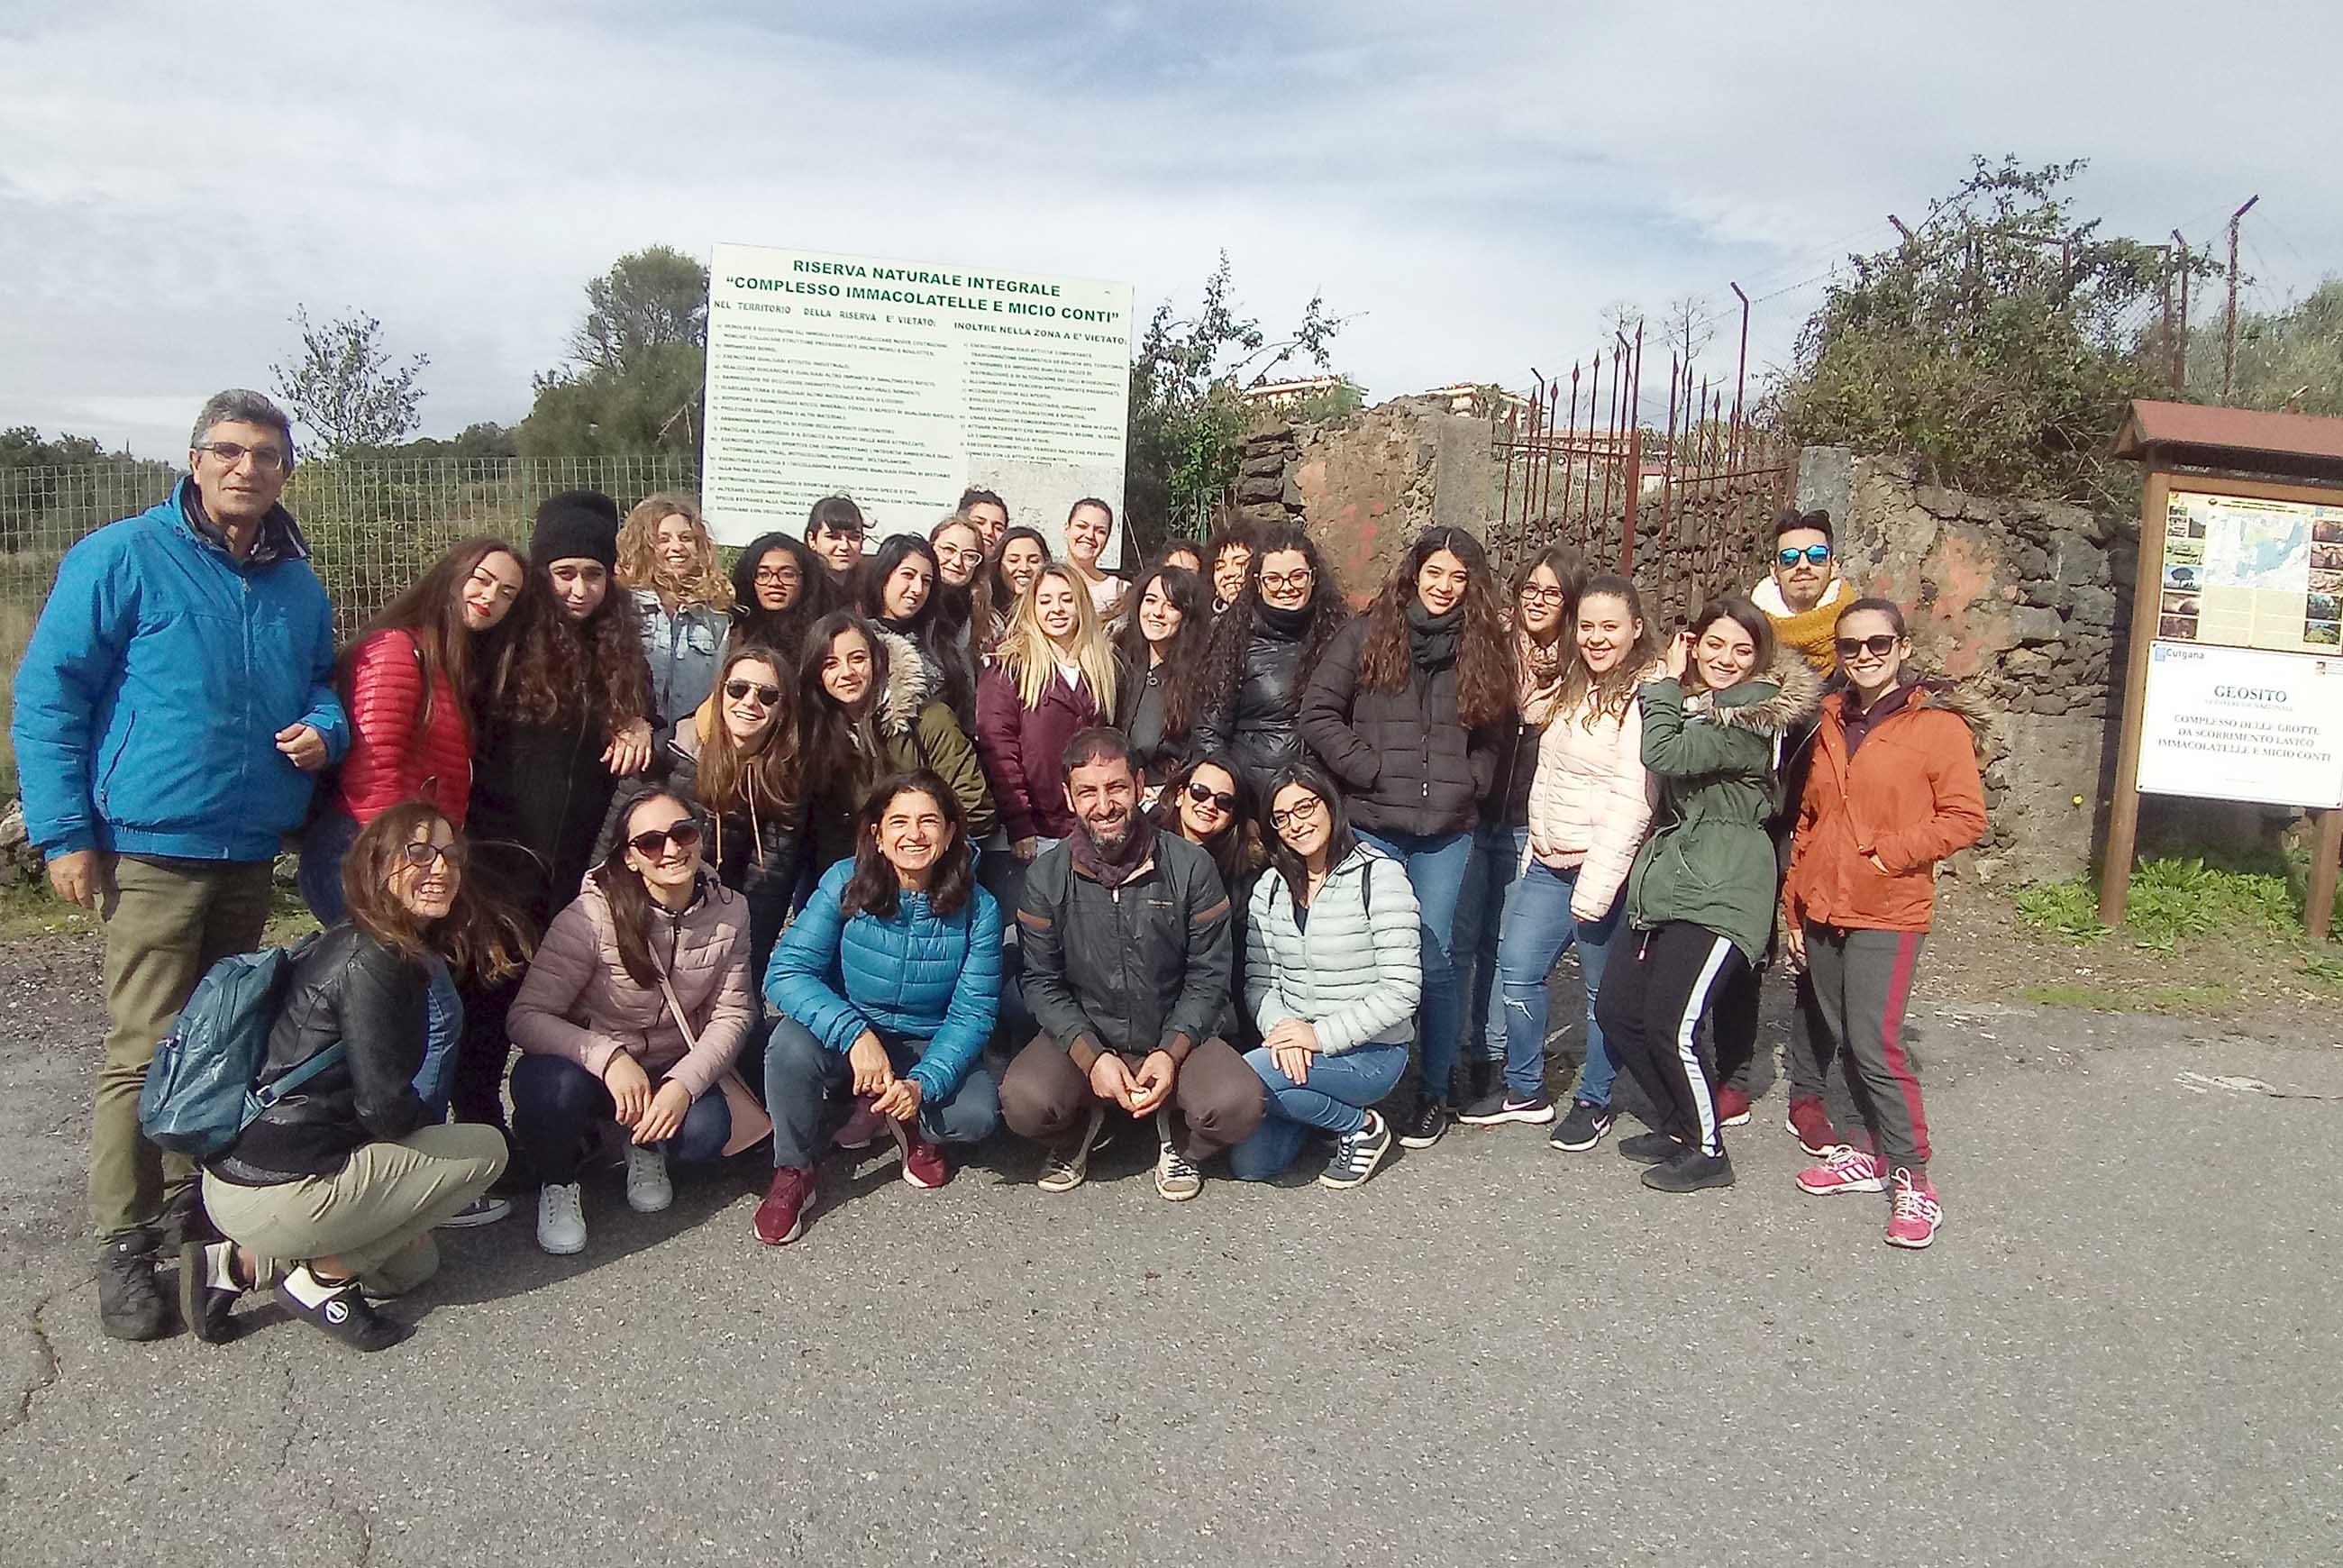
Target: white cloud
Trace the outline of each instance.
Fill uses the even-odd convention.
[[[2204,239],[2246,194],[2262,192],[2264,293],[2308,286],[2343,248],[2343,204],[2314,69],[2343,39],[2331,6],[2265,5],[2218,35],[2173,0],[2022,6],[1994,0],[1953,12],[1877,6],[1222,5],[1076,13],[996,3],[938,25],[922,7],[882,5],[794,26],[751,5],[327,7],[266,4],[198,23],[182,7],[120,0],[19,20],[0,55],[0,423],[70,428],[168,454],[195,403],[219,384],[261,384],[292,348],[291,309],[372,311],[399,349],[429,352],[427,428],[525,412],[530,373],[558,361],[585,281],[630,247],[733,239],[1131,279],[1141,304],[1190,299],[1220,248],[1231,251],[1243,303],[1274,326],[1316,290],[1350,313],[1338,363],[1383,396],[1462,377],[1519,383],[1594,345],[1606,301],[1728,297],[1735,277],[1760,297],[1756,353],[1778,357],[1845,244],[1882,244],[1887,210],[1911,219],[1980,152],[2096,159],[2087,189],[2118,230]]]

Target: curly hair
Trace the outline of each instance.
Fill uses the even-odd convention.
[[[760,535],[741,551],[732,569],[733,605],[731,641],[736,645],[759,644],[782,653],[791,669],[803,646],[807,628],[833,608],[831,582],[824,564],[802,540],[779,531]],[[765,558],[777,551],[788,555],[799,572],[799,597],[785,610],[764,610],[755,592],[755,574]]]
[[[1468,731],[1494,724],[1513,709],[1516,691],[1513,648],[1490,563],[1481,541],[1463,530],[1437,526],[1421,534],[1397,565],[1366,612],[1367,627],[1359,663],[1359,689],[1389,694],[1406,690],[1413,678],[1413,657],[1406,609],[1417,598],[1417,577],[1433,556],[1445,551],[1464,564],[1467,575],[1456,660],[1458,720]]]
[[[864,912],[881,920],[891,920],[898,914],[900,879],[880,848],[879,831],[894,800],[906,792],[923,795],[934,804],[952,831],[952,846],[936,864],[927,892],[930,910],[937,918],[949,919],[971,899],[975,887],[975,848],[968,836],[965,809],[954,790],[931,769],[892,772],[874,784],[856,814],[855,869],[842,892],[840,910],[846,920]]]
[[[1141,578],[1129,601],[1130,610],[1112,639],[1127,677],[1124,709],[1133,707],[1151,667],[1151,647],[1141,626],[1139,610],[1150,588],[1160,581],[1164,593],[1180,613],[1180,622],[1162,654],[1165,673],[1163,728],[1166,743],[1182,743],[1193,726],[1202,692],[1202,671],[1210,639],[1209,591],[1199,576],[1182,568],[1159,565]],[[1126,725],[1131,716],[1127,710],[1121,716]]]
[[[623,588],[668,593],[686,607],[700,605],[729,612],[734,604],[733,588],[722,572],[716,546],[699,509],[690,498],[675,492],[658,492],[645,498],[628,514],[618,533],[617,580]],[[688,518],[694,531],[694,551],[690,566],[680,574],[667,567],[659,557],[657,547],[659,525],[675,515]]]
[[[553,592],[548,570],[533,564],[521,599],[509,618],[519,622],[499,651],[482,705],[488,712],[521,723],[589,726],[599,721],[611,734],[649,716],[650,675],[638,613],[631,595],[612,583],[597,609],[581,623],[571,623]]]
[[[1252,554],[1242,591],[1215,622],[1203,666],[1204,682],[1199,711],[1228,710],[1232,707],[1262,602],[1259,581],[1263,563],[1271,554],[1297,552],[1302,555],[1312,574],[1312,588],[1306,608],[1308,623],[1296,675],[1296,696],[1305,687],[1324,649],[1352,614],[1336,578],[1303,528],[1289,524],[1262,529],[1251,540]]]
[[[466,859],[463,838],[435,805],[416,799],[397,804],[377,814],[359,833],[341,865],[342,889],[350,920],[377,941],[410,961],[432,953],[443,959],[467,982],[488,985],[518,971],[533,946],[517,912],[483,890],[478,879],[461,875],[449,913],[429,923],[418,920],[390,889],[390,879],[403,861],[406,845],[422,832],[427,838],[445,824],[452,835],[446,852],[459,872]]]

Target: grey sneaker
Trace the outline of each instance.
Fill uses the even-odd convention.
[[[537,1236],[540,1248],[548,1254],[567,1256],[581,1252],[587,1241],[587,1230],[582,1214],[582,1196],[579,1183],[548,1184],[540,1190]]]
[[[1378,1112],[1368,1109],[1365,1121],[1358,1131],[1338,1138],[1329,1161],[1319,1179],[1320,1185],[1335,1190],[1347,1190],[1365,1183],[1388,1153],[1394,1141],[1390,1127]]]
[[[1104,1106],[1094,1102],[1090,1109],[1082,1131],[1049,1152],[1037,1185],[1043,1192],[1059,1193],[1071,1191],[1085,1182],[1090,1154],[1099,1142],[1105,1117]]]
[[[1160,1197],[1172,1201],[1183,1201],[1195,1198],[1201,1191],[1202,1181],[1202,1173],[1177,1148],[1169,1136],[1169,1117],[1159,1113],[1158,1127],[1161,1139],[1155,1172],[1155,1186]]]
[[[628,1145],[625,1192],[629,1208],[639,1213],[655,1213],[667,1210],[673,1202],[673,1189],[664,1145]]]

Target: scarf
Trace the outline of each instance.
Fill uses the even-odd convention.
[[[1255,609],[1256,628],[1265,634],[1284,641],[1297,640],[1306,633],[1312,618],[1312,605],[1307,602],[1297,609],[1288,609],[1275,606],[1263,599],[1257,602]]]
[[[1158,829],[1151,817],[1135,809],[1131,829],[1119,849],[1111,856],[1102,853],[1084,825],[1079,822],[1068,843],[1078,872],[1108,889],[1120,888],[1151,859]]]
[[[1558,637],[1542,649],[1527,634],[1517,634],[1517,655],[1519,677],[1518,705],[1522,723],[1541,729],[1546,722],[1561,695],[1568,666],[1568,638]]]
[[[1817,674],[1828,674],[1835,667],[1835,624],[1845,601],[1851,601],[1854,596],[1845,578],[1834,578],[1816,604],[1805,611],[1792,611],[1770,576],[1753,589],[1751,598],[1772,623],[1778,642],[1795,648]]]
[[[1443,616],[1433,616],[1424,607],[1420,598],[1411,598],[1404,608],[1414,668],[1428,676],[1453,665],[1464,608],[1461,603]]]

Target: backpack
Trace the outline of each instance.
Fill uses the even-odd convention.
[[[170,1031],[157,1046],[139,1101],[140,1127],[146,1139],[164,1149],[204,1161],[227,1151],[243,1131],[270,1107],[345,1057],[345,1045],[337,1040],[263,1089],[255,1087],[295,964],[318,939],[314,934],[290,949],[274,948],[222,958],[204,974]]]

